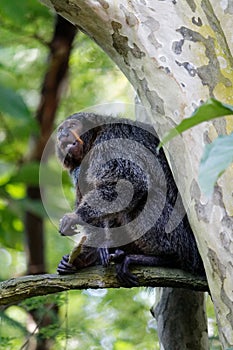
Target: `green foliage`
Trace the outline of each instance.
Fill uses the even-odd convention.
[[[44,304],[55,304],[60,307],[64,305],[66,302],[67,301],[66,294],[58,293],[60,294],[55,294],[44,296],[34,297],[29,299],[25,299],[25,300],[21,302],[19,306],[21,307],[28,312],[34,310],[40,310],[40,311],[43,316],[43,312]]]
[[[5,338],[5,343],[9,342],[7,349],[21,348],[16,346],[16,341],[21,340],[21,345],[24,343],[23,336],[34,337],[34,332],[30,335],[26,330],[26,323],[27,319],[24,315],[26,311],[36,311],[40,321],[49,315],[51,318],[51,305],[55,304],[59,306],[60,310],[59,325],[56,321],[53,325],[44,327],[40,329],[39,337],[46,339],[55,339],[55,343],[52,349],[63,349],[66,342],[69,350],[75,343],[77,348],[82,350],[94,348],[104,349],[108,350],[113,349],[136,349],[140,350],[152,348],[158,350],[159,346],[155,328],[155,321],[150,314],[149,310],[153,303],[154,295],[143,288],[135,288],[130,290],[121,289],[117,290],[102,290],[92,291],[90,290],[82,292],[75,291],[56,295],[42,297],[38,297],[23,301],[18,307],[11,307],[1,315],[2,322],[0,332],[0,336]],[[7,337],[13,330],[18,339],[14,337]],[[35,331],[36,325],[31,325],[31,329]],[[48,304],[48,308],[44,307]]]
[[[149,311],[154,301],[154,295],[142,288],[139,289],[136,288],[127,290],[122,289],[116,290],[109,289],[109,290],[74,292],[69,292],[68,324],[69,336],[72,341],[76,340],[78,349],[93,348],[97,348],[109,350],[112,349],[136,349],[140,350],[152,348],[159,349],[158,339],[156,334],[155,323]],[[63,314],[65,318],[65,310],[61,310]]]
[[[9,19],[14,23],[15,23],[19,25],[27,23],[30,21],[34,21],[35,20],[39,17],[48,17],[48,12],[46,8],[38,4],[33,0],[25,0],[18,2],[20,1],[15,0],[9,1],[5,0],[1,0],[1,11],[3,16],[8,18]]]
[[[15,306],[12,306],[7,309],[3,311],[1,311],[0,316],[1,321],[0,334],[0,348],[6,350],[16,349],[20,349],[23,342],[24,342],[23,338],[29,335],[26,326],[26,319],[27,315],[23,310]]]
[[[2,349],[12,349],[12,347],[13,337],[5,336],[0,336],[0,342]]]
[[[28,333],[26,329],[22,324],[22,323],[9,316],[7,316],[9,315],[5,312],[0,311],[0,315],[2,323],[6,323],[8,326],[18,330],[18,331],[23,333],[25,336]]]
[[[215,118],[217,118],[228,115],[232,115],[233,113],[233,106],[222,103],[219,101],[215,99],[211,98],[211,99],[207,100],[207,102],[202,104],[199,108],[196,109],[190,118],[187,118],[183,120],[180,124],[170,130],[167,135],[163,138],[159,146],[159,148],[176,136],[189,129],[203,122],[206,122]]]
[[[8,269],[1,271],[1,277],[8,278],[13,272],[21,273],[26,266],[21,261],[24,242],[23,237],[24,225],[23,221],[25,209],[28,208],[38,215],[45,215],[41,203],[32,203],[26,196],[26,185],[33,185],[38,183],[38,164],[24,164],[24,157],[28,153],[29,135],[37,134],[37,126],[33,115],[36,109],[35,101],[38,101],[40,82],[44,72],[44,61],[47,48],[44,44],[52,30],[51,22],[52,17],[45,7],[35,0],[11,1],[2,0],[0,11],[0,35],[1,39],[0,52],[0,139],[1,147],[0,174],[0,214],[1,236],[0,241],[5,250],[4,256],[10,256]],[[43,27],[39,30],[41,21],[45,22]]]

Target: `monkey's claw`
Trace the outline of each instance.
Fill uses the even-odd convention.
[[[68,274],[72,274],[77,272],[77,269],[73,265],[69,263],[69,254],[68,254],[64,256],[63,257],[58,266],[57,269],[58,274],[63,275]]]
[[[138,286],[139,284],[137,277],[129,271],[127,264],[127,256],[124,262],[120,264],[116,264],[116,268],[117,276],[118,280],[124,285],[129,287]]]
[[[124,251],[120,249],[116,249],[114,253],[110,254],[110,261],[111,261],[115,262],[116,266],[116,271],[118,280],[124,285],[129,286],[138,286],[139,284],[136,276],[131,273],[129,269],[129,266],[132,262],[132,258],[131,256],[127,256],[125,252]]]

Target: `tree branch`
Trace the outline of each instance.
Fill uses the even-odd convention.
[[[15,304],[27,298],[55,293],[70,290],[78,290],[91,288],[95,289],[100,288],[119,288],[121,286],[116,277],[114,266],[112,266],[105,268],[99,266],[82,269],[77,274],[62,276],[55,274],[32,275],[11,279],[0,283],[0,305]],[[206,279],[180,270],[172,270],[164,268],[144,267],[135,267],[132,271],[138,278],[140,286],[155,287],[163,286],[168,287],[173,287],[191,289],[197,291],[208,291],[208,285]]]

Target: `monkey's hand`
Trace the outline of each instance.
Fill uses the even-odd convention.
[[[66,236],[70,236],[74,235],[78,233],[77,229],[77,225],[82,225],[84,224],[81,218],[75,213],[66,213],[60,221],[59,227],[59,231],[61,234],[62,235]]]
[[[75,247],[73,249],[70,254],[65,255],[60,262],[57,269],[57,272],[62,275],[65,274],[70,274],[75,273],[79,270],[86,267],[96,265],[101,263],[100,257],[98,249],[97,249],[93,247],[88,247],[83,245],[84,240],[81,239],[81,242]]]
[[[78,272],[75,266],[69,263],[69,254],[66,255],[64,255],[57,268],[57,270],[58,274],[62,275],[66,274],[70,274]]]
[[[77,268],[73,263],[75,260],[80,254],[82,250],[83,244],[86,239],[86,236],[83,236],[80,241],[78,245],[74,247],[70,254],[63,256],[58,266],[57,271],[60,274],[69,274],[77,272]],[[78,216],[74,213],[69,213],[64,215],[62,219],[60,220],[59,231],[62,235],[74,235],[78,233],[76,229],[76,225],[78,224]]]

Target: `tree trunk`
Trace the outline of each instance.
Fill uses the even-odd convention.
[[[37,112],[36,118],[39,124],[40,129],[40,133],[38,138],[34,140],[34,146],[29,157],[31,161],[40,161],[45,146],[53,130],[56,112],[60,97],[61,88],[67,73],[68,67],[68,63],[73,41],[77,30],[73,25],[62,17],[57,14],[53,37],[50,44],[50,57],[48,69],[44,79],[41,94],[41,100]],[[28,274],[38,274],[46,272],[44,249],[44,235],[43,218],[38,216],[27,210],[25,218],[26,245],[28,261]],[[44,305],[47,310],[42,319],[40,313],[36,310],[32,310],[31,314],[38,326],[42,328],[54,322],[54,318],[51,314],[52,310],[55,316],[58,310],[56,305]],[[29,186],[27,189],[27,194],[30,199],[37,201],[41,199],[39,186]],[[51,340],[39,338],[38,336],[36,350],[45,350],[51,348]]]
[[[152,308],[152,313],[157,321],[157,328],[161,349],[186,350],[209,349],[206,315],[205,310],[205,299],[203,293],[186,290],[183,289],[161,288],[161,297],[156,307]]]
[[[134,87],[142,103],[146,108],[160,137],[173,126],[192,113],[201,102],[212,96],[233,105],[233,77],[232,73],[233,61],[230,45],[232,48],[232,7],[229,1],[199,0],[187,0],[171,1],[149,0],[120,1],[100,0],[94,2],[90,0],[74,0],[67,2],[60,0],[41,0],[46,4],[77,25],[100,45],[122,70]],[[218,134],[229,133],[233,127],[230,117],[196,127],[170,142],[166,151],[191,222],[204,263],[216,312],[221,340],[224,348],[233,346],[233,293],[232,216],[233,210],[231,193],[233,189],[232,168],[227,171],[218,183],[212,198],[206,198],[200,191],[197,180],[199,163],[204,144],[215,138]]]
[[[43,82],[40,103],[37,111],[36,118],[39,124],[40,132],[39,137],[34,140],[34,145],[31,150],[29,157],[31,161],[41,161],[42,154],[45,146],[53,130],[55,117],[57,108],[60,98],[61,89],[67,74],[68,68],[68,63],[74,37],[76,33],[76,28],[69,22],[60,16],[57,16],[54,33],[53,37],[50,44],[50,57],[48,69]],[[26,237],[28,252],[28,274],[43,273],[46,271],[44,258],[43,225],[43,219],[30,212],[26,212]],[[40,200],[40,188],[29,186],[27,190],[28,197],[34,200]]]

